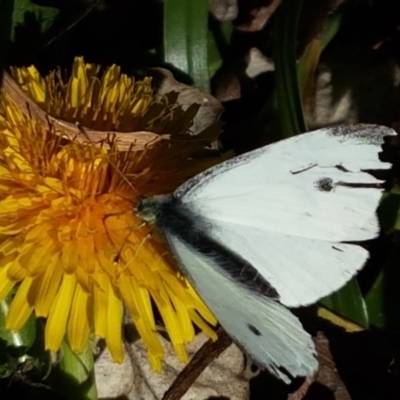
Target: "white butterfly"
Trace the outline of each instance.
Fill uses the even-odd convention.
[[[368,251],[353,242],[371,239],[379,234],[379,225],[375,212],[381,197],[381,181],[364,171],[388,169],[392,164],[380,161],[379,155],[384,136],[396,134],[392,129],[371,125],[356,125],[323,129],[293,137],[234,158],[207,170],[184,183],[173,194],[141,200],[136,213],[145,220],[154,220],[166,239],[181,269],[216,316],[222,326],[253,360],[286,382],[290,382],[289,377],[312,375],[318,368],[314,343],[297,318],[285,307],[296,307],[308,305],[337,290],[362,268],[369,256]]]

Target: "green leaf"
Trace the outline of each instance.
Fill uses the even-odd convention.
[[[208,36],[208,60],[209,76],[212,77],[215,73],[221,66],[229,51],[229,42],[233,30],[231,21],[221,22],[214,20],[210,23],[210,28]]]
[[[11,39],[12,25],[12,17],[14,6],[14,0],[0,0],[0,88],[2,82],[3,72],[7,65],[7,56],[9,45]]]
[[[388,228],[393,228],[400,231],[400,194],[395,193],[391,192],[392,193],[384,193],[378,210],[378,214],[380,222],[381,227]]]
[[[12,39],[13,41],[21,39],[21,34],[23,31],[23,37],[27,39],[29,34],[39,36],[47,31],[53,24],[60,11],[56,8],[50,7],[46,7],[38,5],[29,0],[15,0],[15,5],[13,15],[13,26]]]
[[[356,278],[352,278],[343,288],[329,296],[326,297],[319,302],[333,312],[359,325],[364,328],[369,328],[369,318],[366,307],[358,282]]]
[[[306,131],[306,125],[303,117],[303,113],[298,83],[296,66],[297,60],[296,50],[298,21],[304,0],[283,0],[277,14],[274,28],[273,57],[275,65],[276,104],[279,116],[282,137],[286,138]]]
[[[400,269],[399,265],[400,253],[400,236],[397,234],[396,242],[394,249],[365,298],[371,325],[381,328],[385,328],[400,329]]]
[[[322,52],[325,48],[335,36],[341,25],[342,19],[342,12],[336,12],[327,18],[326,28],[319,37],[314,38],[307,46],[303,54],[300,58],[297,64],[297,70],[299,90],[301,98],[304,101],[313,97],[315,90],[315,72]]]
[[[12,17],[12,24],[11,39],[8,64],[28,64],[34,62],[38,51],[44,46],[46,33],[54,23],[59,13],[59,10],[51,7],[46,7],[40,6],[28,0],[14,0],[15,4]]]
[[[76,400],[97,400],[98,396],[95,382],[94,363],[94,357],[91,343],[88,344],[82,353],[76,354],[70,347],[67,341],[64,339],[61,350],[62,356],[57,369],[53,370],[52,380],[54,387],[57,387],[57,391],[67,399]]]
[[[37,338],[36,333],[36,320],[32,315],[19,331],[10,331],[5,328],[5,321],[8,313],[11,296],[10,295],[0,303],[0,378],[3,378],[12,375],[16,369],[27,363],[31,364],[33,360],[28,354]]]
[[[335,37],[341,26],[343,21],[343,11],[339,10],[328,16],[328,19],[326,27],[321,37],[322,50],[324,50],[326,47],[332,40]]]
[[[208,65],[208,47],[207,43],[208,29],[208,0],[165,0],[164,5],[164,61],[171,64],[176,68],[189,75],[193,80],[196,86],[205,91],[209,92],[210,88]]]
[[[28,319],[24,326],[17,332],[11,331],[5,329],[5,320],[8,313],[9,306],[8,305],[8,301],[7,299],[0,302],[0,337],[8,346],[13,348],[22,354],[24,354],[32,345],[36,339],[36,319],[32,316]]]

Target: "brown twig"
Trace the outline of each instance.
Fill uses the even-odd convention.
[[[302,385],[294,392],[290,394],[289,393],[288,400],[303,400],[306,395],[308,391],[311,386],[315,381],[315,377],[314,376],[312,377],[307,377],[304,381]]]
[[[214,343],[211,339],[207,341],[193,357],[189,363],[180,373],[176,378],[170,387],[165,393],[162,400],[180,400],[198,377],[212,361],[218,357],[225,349],[229,347],[232,342],[231,338],[226,333],[222,328],[217,329],[218,338]]]
[[[315,342],[318,354],[319,368],[317,375],[312,377],[308,377],[299,388],[288,396],[288,400],[300,400],[305,399],[306,395],[310,395],[311,389],[314,383],[318,383],[322,387],[324,387],[330,391],[336,400],[350,400],[351,397],[337,370],[332,354],[329,347],[329,341],[322,332],[318,332]]]

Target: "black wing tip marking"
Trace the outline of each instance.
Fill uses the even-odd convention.
[[[355,139],[362,139],[366,141],[371,144],[378,145],[382,145],[384,142],[384,136],[393,136],[397,135],[395,131],[388,127],[379,125],[369,124],[351,124],[349,125],[341,125],[335,127],[327,128],[330,135],[347,137]]]

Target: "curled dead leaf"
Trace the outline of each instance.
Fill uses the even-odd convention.
[[[131,148],[139,151],[149,145],[153,146],[160,142],[171,139],[169,134],[161,134],[145,131],[123,132],[94,130],[79,124],[75,124],[53,117],[43,110],[28,96],[23,91],[10,75],[5,72],[2,90],[8,95],[24,114],[39,121],[44,127],[50,124],[55,127],[56,134],[71,140],[82,142],[87,142],[88,140],[94,144],[99,143],[104,147],[108,146],[108,138],[111,136],[118,145],[119,151],[125,151]],[[194,104],[199,104],[199,109],[193,120],[193,124],[190,132],[192,136],[197,134],[203,131],[218,119],[223,110],[221,103],[214,97],[195,88],[181,83],[174,79],[172,73],[167,70],[160,68],[147,70],[147,76],[151,75],[154,79],[158,94],[162,95],[173,91],[178,93],[177,103],[185,110]]]

